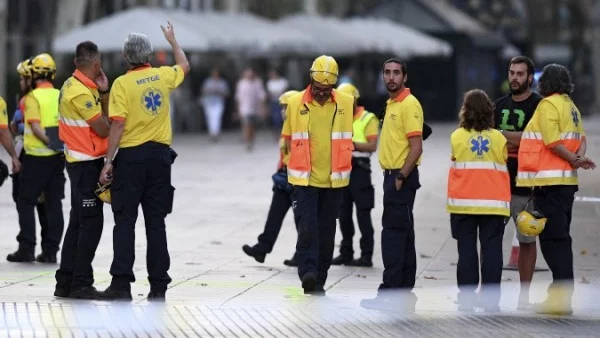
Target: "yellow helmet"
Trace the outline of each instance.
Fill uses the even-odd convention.
[[[18,64],[16,69],[17,69],[18,74],[24,77],[31,77],[31,58],[29,58],[23,61]]]
[[[318,57],[314,60],[312,65],[310,69],[310,75],[313,80],[321,84],[330,85],[335,85],[337,81],[339,69],[336,61],[332,56],[323,55]]]
[[[290,97],[298,93],[298,91],[294,90],[290,90],[285,92],[279,97],[279,102],[281,105],[286,104],[287,104]]]
[[[517,219],[517,228],[520,233],[526,236],[537,236],[544,230],[547,219],[539,213],[535,211],[531,211],[524,210],[518,214]]]
[[[105,203],[110,204],[111,202],[111,194],[110,189],[111,183],[106,184],[102,186],[99,182],[97,188],[94,192],[98,197],[101,200]]]
[[[56,65],[54,60],[50,54],[46,53],[42,53],[34,57],[31,61],[31,71],[35,74],[46,76],[50,76],[53,79],[56,72]]]
[[[353,85],[349,83],[342,83],[337,87],[337,91],[351,96],[355,99],[357,99],[361,96],[357,88]]]

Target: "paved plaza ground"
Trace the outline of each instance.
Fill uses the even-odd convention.
[[[149,304],[145,298],[149,290],[145,265],[145,232],[141,212],[136,229],[136,283],[132,285],[133,302],[127,304],[98,301],[78,301],[53,298],[55,265],[8,263],[3,257],[17,248],[18,223],[9,180],[0,189],[0,337],[318,337],[600,337],[600,201],[592,197],[600,197],[600,171],[580,172],[581,184],[574,210],[572,229],[576,284],[573,316],[550,317],[517,310],[518,276],[517,271],[504,271],[500,314],[463,313],[456,311],[456,243],[450,236],[449,216],[445,211],[447,170],[449,163],[449,135],[455,126],[448,124],[434,124],[434,134],[425,142],[423,163],[420,168],[422,188],[418,191],[415,209],[418,267],[415,293],[418,297],[415,314],[385,309],[371,310],[360,307],[360,300],[374,298],[383,270],[379,248],[382,206],[382,177],[376,159],[373,168],[373,178],[376,191],[376,208],[372,211],[376,233],[376,251],[373,268],[331,267],[325,297],[304,296],[296,271],[281,264],[295,251],[295,231],[291,214],[287,217],[275,248],[262,265],[242,253],[242,244],[254,244],[263,227],[271,196],[271,175],[275,170],[278,157],[277,143],[269,132],[262,133],[253,152],[246,152],[238,133],[229,133],[216,145],[203,136],[183,135],[175,138],[174,147],[179,154],[173,169],[173,184],[176,188],[174,212],[166,219],[171,261],[170,275],[173,279],[165,304]],[[109,269],[112,258],[112,228],[114,224],[110,207],[105,206],[105,229],[94,263],[96,286],[104,290],[110,283]],[[588,154],[600,163],[600,117],[585,119],[588,138]],[[551,276],[548,271],[535,273],[531,296],[532,303],[542,301]],[[504,258],[508,260],[514,227],[510,222],[505,233]],[[67,186],[63,208],[68,222],[69,194]],[[540,253],[537,266],[547,267]],[[358,247],[358,234],[355,238],[355,251]],[[336,245],[341,237],[338,230]]]

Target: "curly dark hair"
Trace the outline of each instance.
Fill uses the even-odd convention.
[[[463,103],[459,115],[460,123],[460,127],[464,128],[469,131],[473,129],[478,132],[495,127],[494,126],[494,111],[492,102],[484,91],[479,89],[474,89],[465,93]]]
[[[541,95],[545,97],[555,94],[566,94],[571,95],[574,90],[574,85],[571,81],[570,73],[566,67],[562,65],[553,63],[545,66],[539,80],[538,88]]]

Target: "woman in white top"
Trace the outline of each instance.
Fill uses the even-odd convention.
[[[202,95],[200,100],[203,107],[210,137],[217,142],[221,129],[222,118],[225,106],[225,98],[229,96],[229,88],[226,82],[221,78],[218,70],[214,69],[211,73],[211,77],[207,78],[204,82],[202,88]]]

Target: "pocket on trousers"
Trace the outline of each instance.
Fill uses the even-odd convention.
[[[167,194],[166,209],[166,213],[169,214],[173,211],[174,199],[174,193],[176,189],[172,186],[170,186],[168,192],[169,190],[168,196]]]

